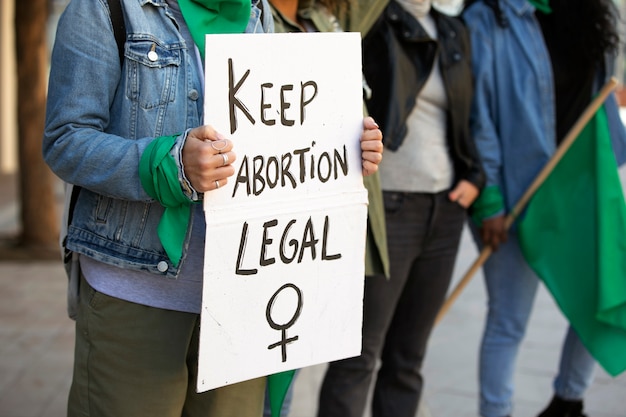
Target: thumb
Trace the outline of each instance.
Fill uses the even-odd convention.
[[[454,202],[458,201],[462,196],[462,191],[461,193],[460,187],[456,186],[453,190],[452,189],[448,195],[449,199]]]

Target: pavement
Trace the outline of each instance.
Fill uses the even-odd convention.
[[[60,261],[0,261],[0,417],[64,417],[71,376],[74,335],[73,322],[67,318],[65,307],[66,279]],[[477,352],[484,318],[486,298],[481,273],[478,272],[446,315],[433,331],[424,368],[425,391],[418,417],[477,417]],[[514,417],[534,417],[552,397],[552,384],[567,323],[545,289],[540,287],[527,335],[520,351],[517,368]],[[626,372],[614,379],[598,367],[595,380],[584,400],[588,417],[626,417]],[[315,417],[318,390],[326,364],[303,368],[296,380],[294,397],[290,417]],[[18,203],[14,177],[0,176],[0,238],[17,232]],[[467,270],[478,254],[466,230],[455,268],[453,287]]]

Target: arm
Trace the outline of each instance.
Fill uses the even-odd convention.
[[[472,206],[472,218],[481,228],[481,236],[485,244],[497,249],[499,243],[506,241],[506,231],[504,227],[504,206],[500,176],[502,163],[500,143],[495,118],[498,113],[496,95],[495,71],[496,59],[492,41],[492,35],[484,22],[478,19],[474,22],[470,17],[466,22],[470,35],[470,40],[472,51],[472,68],[474,76],[474,91],[470,121],[470,129],[486,175],[486,187]]]
[[[115,135],[104,133],[109,125],[111,116],[109,111],[116,93],[121,75],[117,46],[106,7],[101,1],[73,1],[60,20],[52,58],[43,146],[44,158],[55,173],[64,181],[91,189],[102,194],[120,198],[135,199],[149,199],[141,187],[137,169],[142,152],[152,138],[130,140]]]
[[[160,100],[159,93],[164,87],[159,77],[175,75],[180,55],[175,51],[168,55],[158,54],[161,60],[150,67],[139,63],[140,72],[122,72],[118,52],[106,5],[102,1],[74,0],[67,8],[59,24],[52,61],[43,149],[44,159],[62,180],[110,197],[135,201],[150,201],[151,197],[145,192],[140,179],[139,166],[147,148],[167,135],[174,134],[176,144],[170,154],[176,159],[183,154],[184,164],[178,162],[178,174],[174,174],[173,181],[179,180],[183,189],[188,190],[188,184],[198,185],[198,191],[208,191],[215,188],[215,181],[225,179],[230,168],[220,170],[223,160],[210,145],[210,139],[216,139],[215,132],[192,130],[188,137],[182,134],[186,128],[186,119],[177,117],[174,109],[182,107],[173,102],[167,107],[142,107],[136,102],[127,105],[132,100]],[[135,44],[127,45],[127,54],[132,53],[135,59],[142,59],[141,49],[145,45]],[[196,145],[193,152],[177,152],[178,148]],[[190,171],[185,179],[181,172],[184,165]],[[205,163],[208,155],[213,157],[210,164]],[[228,153],[231,163],[235,154]],[[197,167],[201,167],[206,170],[200,174]],[[137,112],[131,119],[130,112]],[[174,83],[167,88],[176,88]]]

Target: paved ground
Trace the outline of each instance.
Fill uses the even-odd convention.
[[[60,417],[65,415],[66,398],[71,374],[73,343],[73,323],[65,315],[65,278],[60,262],[0,262],[0,417]],[[450,311],[433,333],[425,366],[426,390],[420,417],[476,417],[477,390],[476,377],[476,357],[485,308],[485,296],[480,272],[474,278]],[[551,384],[566,323],[546,291],[541,289],[537,299],[528,335],[522,347],[516,380],[515,417],[534,417],[552,396]],[[599,368],[595,381],[586,398],[586,407],[590,417],[626,417],[626,372],[617,378],[611,378]],[[313,417],[315,413],[318,387],[325,365],[320,365],[303,369],[296,381],[294,400],[291,417]],[[15,232],[17,207],[11,178],[0,178],[0,237]],[[456,267],[455,282],[462,276],[476,256],[475,249],[466,232]]]

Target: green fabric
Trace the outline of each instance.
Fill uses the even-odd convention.
[[[182,13],[194,41],[198,47],[203,60],[205,55],[205,34],[233,33],[244,33],[249,20],[251,12],[251,0],[179,0],[178,2]]]
[[[157,138],[146,148],[140,160],[139,171],[141,183],[146,193],[159,202],[166,209],[159,223],[157,230],[160,240],[171,262],[177,267],[181,259],[183,246],[189,223],[191,202],[184,193],[178,179],[178,168],[174,158],[170,155],[170,151],[174,144],[178,135]]]
[[[542,280],[590,353],[609,374],[615,376],[626,370],[626,205],[609,136],[606,114],[601,108],[529,202],[525,216],[519,225],[519,241],[526,260]]]
[[[348,7],[342,7],[342,2],[337,2],[337,9],[331,11],[337,16],[340,25],[344,31],[353,32],[360,32],[363,37],[367,34],[384,10],[388,4],[390,0],[355,0],[350,2]]]
[[[292,382],[296,370],[290,370],[267,376],[267,387],[270,400],[271,413],[271,417],[280,417],[282,406],[288,390]]]
[[[494,216],[500,212],[504,212],[504,200],[501,192],[499,186],[493,185],[484,188],[479,196],[471,207],[471,217],[475,224],[481,226],[484,219]]]
[[[390,278],[390,270],[386,229],[384,206],[379,173],[377,172],[362,179],[368,192],[368,217],[366,243],[365,272],[365,276],[380,275]]]
[[[549,0],[528,0],[536,9],[545,14],[549,14],[553,12],[549,4]]]

